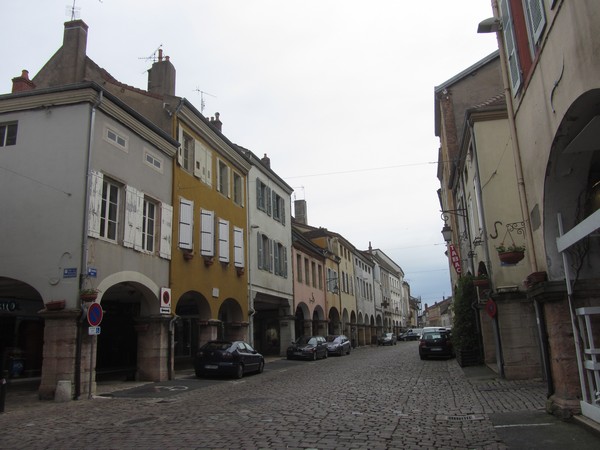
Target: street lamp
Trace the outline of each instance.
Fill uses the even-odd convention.
[[[441,232],[446,243],[451,243],[453,235],[453,229],[449,226],[447,222],[449,218],[449,214],[455,215],[463,217],[466,217],[466,209],[462,208],[457,209],[449,210],[441,210],[441,217],[444,222],[444,226],[441,231]]]

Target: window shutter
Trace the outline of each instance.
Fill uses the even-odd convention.
[[[281,222],[284,226],[286,223],[286,215],[285,200],[282,198],[280,199],[281,203]]]
[[[503,28],[503,32],[506,54],[508,61],[508,66],[513,96],[516,95],[521,85],[521,71],[519,63],[514,31],[514,28],[509,5],[509,0],[501,0],[500,6],[500,10],[502,18]]]
[[[288,268],[287,253],[287,249],[286,247],[282,247],[283,251],[283,275],[286,279],[288,276]]]
[[[91,171],[90,176],[90,189],[89,196],[90,194],[88,209],[88,235],[91,237],[98,238],[100,234],[100,219],[102,199],[103,175],[101,172]]]
[[[257,251],[258,267],[259,269],[263,269],[263,257],[264,251],[262,243],[262,239],[261,234],[257,232]]]
[[[222,192],[221,185],[221,177],[220,162],[219,158],[217,158],[216,165],[217,170],[216,173],[216,189],[218,192]]]
[[[244,242],[243,229],[234,226],[234,263],[235,267],[243,268],[245,266],[244,261]]]
[[[205,150],[205,154],[206,164],[205,162],[206,172],[205,181],[208,185],[212,187],[212,154],[209,150]]]
[[[280,275],[280,261],[279,246],[276,244],[274,244],[274,274],[276,275]]]
[[[268,267],[267,267],[270,272],[273,272],[273,241],[270,239],[268,239],[268,252],[269,258],[268,263]]]
[[[205,153],[203,148],[200,142],[194,139],[194,176],[204,181],[204,176],[203,171],[205,163],[204,153]]]
[[[219,218],[218,223],[219,237],[218,235],[219,243],[219,261],[225,263],[229,263],[230,259],[229,252],[229,221]]]
[[[257,208],[259,209],[263,209],[262,207],[263,203],[261,186],[262,182],[257,177],[256,182],[256,200]]]
[[[126,186],[125,230],[124,228],[123,246],[140,250],[142,247],[142,233],[143,211],[143,203],[144,199],[143,194],[132,186]]]
[[[167,259],[171,259],[172,230],[172,206],[167,204],[162,203],[161,206],[161,223],[160,236],[159,253],[160,257]]]
[[[266,190],[266,196],[265,203],[267,210],[266,212],[270,217],[272,213],[272,203],[271,199],[272,197],[272,193],[271,188],[267,187]]]
[[[179,248],[193,250],[193,201],[182,198],[180,198],[180,206],[179,229],[179,244],[178,242]]]
[[[213,211],[201,209],[201,256],[208,256],[212,257],[215,253],[215,216]]]
[[[182,156],[183,148],[183,130],[180,124],[179,126],[179,130],[178,137],[179,145],[180,143],[177,153],[177,161],[180,167],[183,165],[183,154]]]
[[[526,0],[526,11],[532,35],[533,43],[537,44],[539,41],[543,32],[546,22],[543,0]]]

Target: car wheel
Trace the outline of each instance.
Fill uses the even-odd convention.
[[[257,373],[262,373],[264,371],[264,367],[265,365],[264,361],[260,361]]]
[[[427,359],[426,358],[426,356],[422,355],[420,355],[420,359],[423,360]]]
[[[340,347],[339,355],[340,357],[343,356],[345,352],[344,351],[343,347]]]
[[[199,370],[195,370],[195,374],[197,378],[201,378],[203,375],[203,373]]]
[[[348,349],[346,353],[348,356],[351,352],[351,347],[348,347]]]
[[[237,379],[241,379],[243,377],[244,373],[244,368],[242,364],[239,364],[237,367],[236,374],[235,374]]]

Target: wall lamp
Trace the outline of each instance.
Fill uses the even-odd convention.
[[[502,23],[499,19],[495,17],[491,17],[482,21],[478,24],[477,33],[492,33],[500,31],[502,28]]]
[[[455,215],[457,216],[466,217],[466,209],[460,208],[461,209],[445,210],[441,210],[441,217],[444,222],[444,226],[441,231],[445,242],[449,243],[452,241],[453,231],[451,227],[449,226],[447,222],[449,218],[449,214]]]

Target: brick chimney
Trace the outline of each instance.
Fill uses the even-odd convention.
[[[266,167],[270,169],[270,159],[267,155],[266,152],[261,160],[261,163]]]
[[[158,61],[154,62],[152,66],[148,71],[148,91],[155,94],[173,96],[175,95],[176,71],[168,56],[163,57],[162,49],[159,48],[158,53]]]
[[[76,20],[65,23],[62,51],[62,62],[58,68],[62,73],[63,78],[62,83],[78,82],[82,81],[85,77],[86,54],[88,27],[86,23],[81,20]]]
[[[222,123],[220,120],[220,114],[221,113],[217,112],[215,113],[215,117],[211,117],[210,120],[210,124],[220,132],[222,132]]]
[[[307,216],[307,205],[306,200],[294,200],[294,216],[296,221],[301,224],[308,225]]]
[[[12,79],[12,93],[27,91],[35,89],[35,85],[29,78],[29,72],[26,70],[22,70],[22,73],[20,77],[16,77]]]

